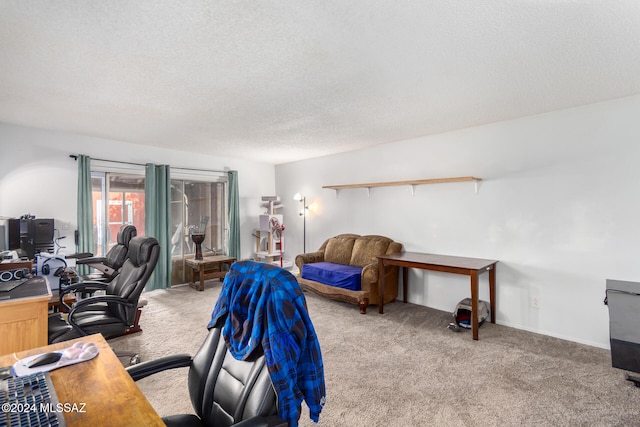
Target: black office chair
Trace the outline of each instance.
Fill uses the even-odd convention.
[[[84,281],[67,287],[60,293],[60,303],[66,307],[69,312],[66,321],[64,315],[57,313],[49,316],[48,333],[48,340],[50,344],[96,333],[101,333],[106,339],[122,335],[135,324],[139,298],[158,260],[160,247],[156,239],[152,237],[134,237],[129,243],[128,257],[123,266],[119,275],[109,283],[104,283],[93,281]],[[69,293],[82,293],[104,291],[105,295],[97,295],[79,300],[72,307],[66,304],[64,297]]]
[[[223,287],[209,325],[209,332],[202,346],[193,357],[186,354],[170,356],[126,367],[134,381],[165,370],[189,366],[188,386],[192,404],[196,414],[175,415],[163,418],[167,426],[196,427],[285,427],[296,424],[300,414],[301,393],[309,405],[308,387],[297,388],[302,377],[308,383],[312,377],[317,378],[316,404],[310,404],[318,415],[324,400],[324,376],[319,346],[308,345],[310,341],[318,342],[306,312],[306,302],[295,278],[287,271],[268,264],[245,261],[233,264],[223,283]],[[265,339],[251,339],[257,344],[243,360],[236,359],[229,348],[235,345],[227,343],[239,337],[237,331],[228,331],[225,327],[228,319],[234,319],[232,323],[244,330],[256,331],[249,321],[242,321],[246,317],[257,319],[257,324],[268,330],[267,324],[275,315],[280,328],[295,318],[300,320],[285,328],[286,341],[291,344],[287,349],[280,348],[289,360],[305,360],[304,365],[297,365],[302,375],[292,379],[291,371],[280,365],[287,365],[281,358],[275,365],[275,378],[262,345]],[[283,305],[271,305],[262,312],[244,298],[268,293],[279,298]],[[292,389],[298,390],[288,404],[284,402],[286,384],[293,384]],[[270,354],[274,354],[275,342],[267,339]],[[313,355],[313,362],[301,355],[306,349]],[[219,310],[223,306],[231,306],[233,300],[242,302],[227,310]],[[280,406],[291,412],[282,418],[279,414]],[[250,291],[237,291],[237,287],[251,287]],[[298,359],[291,353],[299,349]],[[234,296],[243,295],[236,300]]]
[[[66,258],[76,258],[76,265],[86,265],[99,271],[101,273],[92,273],[82,276],[81,280],[99,280],[109,282],[117,276],[127,258],[130,240],[137,235],[137,230],[135,226],[131,225],[123,225],[119,230],[117,236],[117,242],[107,253],[104,257],[96,257],[89,253],[82,253],[70,255]]]

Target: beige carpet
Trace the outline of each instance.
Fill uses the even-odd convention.
[[[385,306],[385,315],[378,315],[376,306],[370,307],[368,315],[361,315],[355,306],[327,300],[312,294],[305,294],[311,316],[320,340],[325,368],[327,403],[320,417],[319,426],[398,426],[623,426],[640,425],[640,390],[624,379],[624,372],[611,367],[609,351],[487,323],[480,328],[480,341],[473,342],[470,331],[453,332],[446,328],[452,314],[411,304],[396,302]],[[219,292],[220,281],[209,281],[203,293],[185,286],[145,293],[148,302],[141,319],[143,332],[110,341],[115,349],[138,350],[143,360],[176,353],[195,353],[206,334],[206,325]],[[139,381],[138,385],[161,415],[192,411],[186,388],[186,368],[164,373]],[[300,426],[313,426],[304,403]]]

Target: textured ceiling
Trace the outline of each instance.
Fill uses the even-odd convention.
[[[640,2],[636,0],[346,0],[190,1],[160,0],[0,0],[0,122],[68,132],[228,157],[239,157],[277,164],[590,103],[640,93]]]

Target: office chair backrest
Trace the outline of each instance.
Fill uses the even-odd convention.
[[[270,264],[253,261],[241,261],[233,264],[226,275],[220,294],[212,313],[208,328],[216,327],[223,321],[222,332],[229,354],[237,360],[249,360],[258,352],[263,352],[274,392],[277,396],[278,415],[295,425],[300,416],[300,409],[303,399],[308,405],[311,419],[317,422],[325,400],[324,371],[319,343],[309,315],[304,295],[295,277],[288,271]],[[229,375],[239,379],[236,364],[229,362]],[[218,394],[222,403],[229,401],[223,394]]]
[[[117,243],[109,250],[105,256],[105,264],[117,272],[122,267],[127,258],[130,240],[137,235],[137,230],[135,226],[131,225],[123,225],[119,230],[117,236]]]
[[[126,307],[120,304],[108,303],[110,310],[126,323],[132,325],[135,319],[138,300],[145,286],[157,263],[159,256],[160,248],[159,244],[155,238],[146,236],[144,237],[135,237],[130,240],[127,259],[124,263],[119,275],[108,284],[106,293],[109,295],[117,295],[133,303],[133,307]]]
[[[245,361],[236,360],[228,350],[224,338],[221,333],[222,327],[217,326],[211,329],[205,341],[193,359],[188,378],[189,390],[193,407],[205,426],[226,427],[255,416],[269,416],[277,413],[276,396],[266,364],[264,354],[257,354]]]

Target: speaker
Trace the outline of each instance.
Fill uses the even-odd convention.
[[[0,282],[7,282],[13,280],[14,275],[13,271],[15,270],[7,270],[0,273]]]
[[[21,268],[22,269],[7,270],[0,272],[0,282],[6,282],[14,280],[20,280],[28,277],[29,273],[29,269]]]

